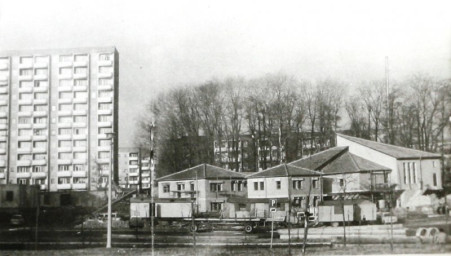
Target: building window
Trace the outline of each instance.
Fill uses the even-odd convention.
[[[276,181],[276,187],[279,191],[281,188],[281,181]]]
[[[35,75],[43,75],[47,74],[48,70],[45,68],[36,68],[35,71]]]
[[[65,68],[60,68],[59,70],[59,74],[62,75],[71,75],[72,73],[72,68],[70,67],[63,67]]]
[[[87,182],[86,178],[82,177],[74,177],[73,182],[75,184],[85,184],[87,183],[86,180]]]
[[[101,151],[99,152],[98,153],[98,158],[101,159],[108,159],[110,155],[108,151]]]
[[[62,86],[69,87],[67,86],[72,86],[72,80],[68,79],[63,79],[59,81],[59,85]]]
[[[85,170],[85,166],[81,164],[77,164],[73,166],[75,172],[76,171],[84,171]]]
[[[312,181],[312,188],[316,189],[320,187],[319,186],[318,183],[319,185],[319,180],[317,178],[313,178]]]
[[[45,117],[34,117],[33,122],[35,124],[43,124],[47,122],[47,118]]]
[[[221,183],[210,183],[210,190],[211,192],[215,192],[222,191],[223,189],[223,184]]]
[[[297,190],[301,190],[303,187],[303,180],[294,180],[292,181],[293,189]]]
[[[84,152],[75,152],[74,155],[74,159],[86,160],[87,158],[87,154]]]
[[[45,148],[47,145],[48,144],[44,141],[34,141],[33,143],[33,147],[36,148]]]
[[[110,140],[99,140],[98,142],[98,146],[110,146],[111,142]]]
[[[31,168],[32,167],[20,166],[18,167],[17,168],[17,172],[20,173],[26,173],[30,172]]]
[[[71,182],[70,183],[70,178],[66,177],[59,177],[58,180],[58,184],[70,184]]]
[[[102,127],[98,129],[98,133],[101,134],[107,134],[112,132],[112,128],[104,127]]]
[[[237,185],[238,185],[236,181],[231,181],[231,191],[237,191]]]
[[[293,206],[300,206],[298,207],[302,206],[303,202],[303,199],[304,201],[305,197],[294,197],[293,202]]]
[[[74,147],[86,147],[87,143],[86,140],[75,140],[73,141]]]
[[[6,191],[6,201],[8,202],[12,202],[14,199],[14,192],[12,191]]]
[[[258,189],[258,182],[254,182],[254,190],[257,191]]]
[[[33,70],[31,69],[21,69],[20,72],[20,76],[29,76],[33,75]]]
[[[99,110],[107,110],[112,109],[112,107],[111,103],[99,103]]]
[[[19,108],[19,112],[30,111],[32,111],[32,106],[30,105],[20,105]],[[3,112],[6,112],[6,108],[5,111]]]
[[[47,155],[45,154],[33,154],[33,159],[36,160],[45,160]]]
[[[85,135],[86,133],[86,128],[74,128],[74,134],[77,135]]]
[[[86,123],[87,119],[87,117],[85,116],[74,116],[74,122],[77,123]]]
[[[71,135],[72,133],[72,129],[68,128],[59,128],[59,135]]]
[[[18,154],[18,160],[32,160],[32,155],[30,154]]]
[[[98,121],[101,122],[107,122],[112,121],[112,116],[110,115],[99,115],[98,117]]]
[[[407,184],[407,174],[406,163],[403,163],[403,175],[404,179],[402,180],[404,180],[404,184]]]
[[[165,193],[169,193],[170,191],[170,185],[168,184],[163,184],[163,192]]]
[[[105,74],[112,73],[113,71],[112,67],[108,67],[102,66],[100,67],[99,68],[99,73],[103,73]]]
[[[34,105],[34,111],[46,111],[48,107],[45,105]]]
[[[29,88],[33,87],[33,82],[31,81],[20,81],[19,88]]]
[[[46,172],[46,166],[34,166],[33,168],[33,172]]]
[[[222,203],[216,202],[211,202],[211,211],[214,212],[218,212],[222,210]]]
[[[74,85],[77,86],[86,86],[88,85],[87,80],[83,79],[78,79],[74,80]]]
[[[264,190],[264,182],[262,181],[260,181],[260,190]]]
[[[46,181],[46,179],[34,179],[34,182],[32,182],[36,185],[45,185]]]
[[[107,79],[103,78],[101,79],[99,79],[99,85],[110,85],[111,83],[111,79]]]
[[[71,141],[69,140],[62,140],[58,141],[58,147],[71,147]]]
[[[100,54],[99,56],[99,60],[104,61],[112,60],[112,58],[111,54]]]
[[[61,123],[72,123],[72,117],[68,116],[60,116],[58,122]]]
[[[75,74],[83,74],[83,75],[87,74],[87,68],[85,67],[76,67],[75,70]]]
[[[19,117],[18,122],[20,124],[31,124],[31,118],[27,117]]]
[[[72,110],[72,105],[70,104],[59,104],[59,111],[68,111]]]
[[[436,188],[437,184],[437,175],[435,172],[433,175],[433,186],[435,186]]]
[[[18,179],[17,180],[17,184],[26,185],[28,185],[28,179],[20,178]]]
[[[112,97],[112,92],[110,91],[99,91],[98,96],[100,98],[108,98]]]
[[[58,165],[58,171],[70,171],[72,166],[70,165]]]
[[[73,98],[73,93],[71,92],[59,92],[59,99],[69,99]]]
[[[75,104],[74,105],[74,110],[87,110],[87,106],[89,105],[82,103],[77,103]]]
[[[82,92],[78,91],[76,92],[75,93],[75,98],[80,99],[85,99],[87,98],[87,94],[86,92]]]
[[[339,179],[340,188],[341,187],[345,186],[344,185],[344,179],[343,178]]]

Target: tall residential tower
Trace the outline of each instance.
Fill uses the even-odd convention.
[[[113,160],[113,179],[118,181],[117,160],[118,138],[118,90],[119,60],[117,50],[113,47],[106,48],[91,48],[29,51],[10,51],[0,52],[0,184],[39,184],[42,190],[52,191],[67,190],[95,190],[105,188],[109,172]]]

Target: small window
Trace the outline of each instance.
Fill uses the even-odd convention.
[[[163,192],[165,193],[169,193],[170,191],[170,185],[168,184],[164,184],[163,187]]]
[[[343,187],[344,185],[344,179],[339,179],[340,187]]]
[[[312,187],[315,189],[317,189],[319,186],[318,187],[319,181],[318,179],[313,179],[312,182]]]
[[[279,191],[281,188],[281,181],[276,181],[276,187]]]
[[[264,190],[264,183],[262,180],[260,183],[260,190]]]
[[[433,175],[433,186],[437,186],[437,175],[435,172]]]
[[[258,189],[258,182],[254,182],[254,190],[257,191]]]

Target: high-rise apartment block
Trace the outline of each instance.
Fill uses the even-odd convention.
[[[90,48],[74,49],[0,52],[0,184],[39,184],[42,190],[52,191],[67,190],[97,190],[106,187],[109,172],[113,161],[113,179],[118,181],[117,162],[117,156],[118,142],[118,88],[119,62],[118,53],[114,47],[106,48]]]

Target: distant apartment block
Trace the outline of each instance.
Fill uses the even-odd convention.
[[[0,52],[0,184],[39,184],[41,190],[53,191],[68,190],[95,190],[104,188],[107,183],[113,155],[117,155],[118,129],[118,97],[119,57],[115,47],[93,48],[27,51],[8,51]],[[118,181],[117,162],[113,164],[113,178]]]
[[[320,142],[319,133],[315,133],[312,137],[310,132],[302,132],[294,135],[288,140],[287,147],[279,147],[278,134],[269,135],[264,138],[261,137],[256,139],[249,134],[241,134],[238,139],[228,139],[216,140],[214,144],[215,164],[226,169],[242,172],[250,172],[261,171],[279,165],[279,164],[295,160],[302,157],[313,154],[330,147],[331,143],[329,140],[322,147]]]
[[[137,189],[141,183],[141,189],[146,190],[150,189],[151,185],[151,180],[152,174],[151,170],[154,170],[154,167],[149,158],[144,152],[145,151],[138,148],[134,148],[120,147],[119,150],[119,186],[126,188],[130,188]]]

